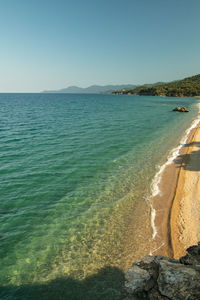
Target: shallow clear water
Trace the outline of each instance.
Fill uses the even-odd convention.
[[[150,191],[150,184],[160,164],[164,163],[169,152],[179,141],[184,132],[198,113],[196,104],[199,100],[192,98],[179,98],[102,95],[44,94],[0,94],[0,224],[0,284],[3,288],[2,299],[12,299],[17,286],[31,285],[47,283],[58,278],[72,278],[80,281],[96,273],[107,265],[122,270],[127,257],[130,253],[126,251],[127,243],[134,243],[138,237],[131,233],[131,238],[127,231],[128,226],[133,222],[137,223],[137,218],[134,214],[135,206],[144,200]],[[176,105],[186,105],[191,111],[187,115],[171,112]],[[28,299],[28,293],[26,288],[18,299]],[[44,299],[51,299],[50,295],[45,294]],[[70,299],[77,299],[72,292]],[[112,299],[111,294],[108,299]]]

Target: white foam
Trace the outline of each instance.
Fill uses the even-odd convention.
[[[161,182],[162,174],[163,172],[166,167],[167,166],[173,163],[174,160],[176,159],[180,152],[180,150],[185,143],[186,145],[186,142],[191,131],[193,129],[197,126],[200,121],[200,103],[197,104],[199,111],[197,118],[193,121],[191,125],[185,132],[185,133],[178,146],[173,149],[172,150],[169,154],[167,160],[162,166],[158,166],[159,170],[156,174],[151,184],[151,192],[149,198],[148,196],[148,200],[151,198],[156,196],[161,193],[159,186],[160,180]],[[152,239],[156,239],[155,238],[157,234],[157,230],[155,224],[156,211],[155,210],[153,207],[152,203],[150,203],[151,213],[151,217],[152,235]]]
[[[153,231],[152,235],[152,239],[154,239],[157,234],[157,230],[155,224],[156,211],[155,210],[152,205],[151,203],[151,223]]]

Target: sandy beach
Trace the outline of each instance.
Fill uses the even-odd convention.
[[[170,224],[171,238],[171,244],[174,258],[177,258],[185,254],[185,250],[190,246],[197,243],[200,239],[200,158],[199,160],[200,152],[200,124],[198,124],[191,137],[187,144],[185,145],[186,149],[186,153],[179,156],[175,162],[178,164],[181,160],[180,171],[178,178],[178,182],[175,194],[173,201],[171,212]]]
[[[154,223],[156,230],[156,234],[153,239],[150,253],[154,255],[163,255],[178,258],[184,255],[187,248],[192,245],[200,241],[200,199],[200,162],[199,158],[200,152],[200,124],[198,124],[190,133],[186,143],[180,150],[178,157],[171,164],[167,165],[163,172],[161,180],[159,184],[160,193],[151,199],[152,206],[156,213]]]

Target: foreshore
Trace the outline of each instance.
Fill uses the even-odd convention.
[[[178,258],[185,254],[186,248],[200,241],[200,158],[200,122],[190,132],[186,142],[181,148],[177,157],[169,164],[165,168],[162,174],[162,178],[159,184],[159,188],[161,192],[150,200],[152,207],[156,214],[154,221],[155,230],[150,253],[154,255],[163,255]]]
[[[186,249],[190,246],[196,244],[200,241],[200,122],[193,132],[188,142],[185,146],[187,150],[187,152],[179,158],[182,160],[176,191],[171,211],[170,225],[171,229],[171,243],[174,257],[178,258],[181,256],[185,255]]]

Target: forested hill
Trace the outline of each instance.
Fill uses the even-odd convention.
[[[145,95],[160,96],[181,97],[191,97],[200,96],[200,74],[194,76],[186,78],[182,80],[153,86],[150,87],[146,86],[140,86],[134,89],[116,91],[112,93],[114,94],[128,94]]]

